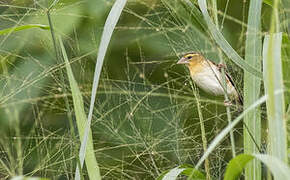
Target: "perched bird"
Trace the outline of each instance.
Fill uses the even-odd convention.
[[[208,93],[217,96],[225,95],[224,94],[226,90],[230,99],[235,101],[242,105],[243,103],[242,99],[235,86],[232,79],[229,74],[225,72],[226,78],[226,87],[223,86],[224,82],[222,77],[221,68],[225,67],[225,65],[220,64],[216,64],[209,60],[205,58],[202,54],[196,52],[192,52],[184,55],[177,63],[178,64],[185,64],[188,68],[190,72],[191,77],[194,83],[203,90]],[[224,103],[227,104],[227,102]]]

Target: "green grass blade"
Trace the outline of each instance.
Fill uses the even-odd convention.
[[[183,165],[172,169],[167,172],[167,171],[157,178],[157,180],[175,180],[180,175],[184,175],[188,177],[188,180],[204,180],[206,179],[205,175],[201,172],[191,167],[186,166],[188,165]]]
[[[265,92],[269,97],[267,101],[267,113],[268,117],[269,137],[269,153],[273,156],[277,158],[286,163],[287,163],[287,140],[285,112],[284,101],[284,94],[275,95],[274,92],[278,89],[283,89],[282,65],[281,58],[281,53],[282,33],[273,33],[266,36],[264,40],[263,53],[263,62],[264,76]]]
[[[59,37],[59,41],[61,49],[62,54],[65,61],[66,68],[70,86],[72,93],[74,108],[76,119],[78,129],[80,136],[80,140],[82,140],[83,139],[86,126],[86,115],[84,110],[84,106],[83,99],[81,93],[81,92],[75,79],[70,65],[68,59],[62,40]],[[97,179],[95,180],[101,179],[101,177],[99,167],[94,153],[93,142],[92,133],[90,129],[89,130],[88,135],[87,146],[85,156],[87,170],[89,175],[90,179]]]
[[[178,175],[182,173],[185,169],[186,168],[181,168],[177,167],[172,169],[167,173],[166,173],[162,179],[163,180],[168,180],[177,179]]]
[[[33,177],[27,177],[21,176],[17,176],[10,179],[11,180],[50,180],[47,178]]]
[[[30,24],[26,25],[18,26],[14,27],[1,30],[0,31],[0,35],[10,34],[11,33],[23,30],[34,28],[39,28],[45,30],[49,30],[50,28],[49,26],[40,24]]]
[[[86,125],[85,133],[83,139],[81,143],[80,156],[80,163],[82,167],[82,163],[83,164],[86,151],[87,141],[88,136],[92,118],[95,100],[101,72],[104,59],[112,34],[121,14],[122,11],[127,1],[125,0],[116,0],[106,20],[104,28],[102,35],[100,44],[98,52],[97,61],[95,68],[94,78],[92,90],[90,106],[89,110],[88,119]],[[79,172],[80,171],[76,170],[76,178],[74,179],[79,179]]]
[[[257,69],[261,69],[262,49],[262,42],[260,30],[262,0],[257,0],[255,1],[250,1],[249,13],[248,18],[248,23],[246,37],[245,62]],[[261,123],[260,108],[258,107],[254,109],[247,114],[244,119],[244,153],[248,154],[259,153],[259,151],[256,146],[257,143],[260,147],[261,139]],[[260,92],[261,80],[253,75],[246,71],[244,73],[244,107],[245,109],[255,102],[260,96]],[[255,159],[249,163],[248,163],[245,169],[245,179],[252,180],[258,179],[257,180],[261,179],[261,166],[260,162]],[[255,142],[251,139],[254,138]]]
[[[263,0],[263,4],[264,3],[270,6],[273,6],[273,1],[271,0]]]
[[[290,168],[283,162],[276,158],[275,157],[263,154],[252,154],[254,155],[246,154],[242,154],[232,159],[227,166],[226,172],[225,175],[224,180],[234,180],[238,179],[243,170],[249,162],[250,162],[255,159],[259,160],[260,161],[266,165],[273,174],[275,180],[276,179],[290,179]]]
[[[250,161],[254,159],[255,158],[251,155],[247,154],[241,154],[237,156],[230,161],[227,166],[225,175],[224,180],[235,180],[239,177],[243,170]]]
[[[243,119],[245,115],[254,109],[261,104],[266,101],[267,97],[268,96],[263,96],[250,106],[246,109],[231,123],[219,133],[211,143],[208,148],[206,152],[203,155],[198,162],[195,167],[195,169],[198,169],[200,166],[209,155],[215,148],[225,137],[231,130],[234,127]],[[277,95],[283,93],[283,90],[282,89],[275,91],[276,96]]]
[[[262,73],[254,67],[245,62],[237,53],[226,40],[223,36],[222,34],[217,28],[212,21],[208,13],[207,9],[206,0],[198,0],[198,3],[201,10],[204,18],[208,26],[210,32],[216,42],[224,52],[233,62],[246,71],[247,71],[252,74],[261,79],[262,79]]]

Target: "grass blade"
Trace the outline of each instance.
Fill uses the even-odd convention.
[[[97,88],[98,88],[99,80],[105,55],[107,50],[108,45],[110,41],[112,34],[121,14],[122,11],[127,1],[125,0],[116,0],[106,20],[103,33],[102,34],[101,40],[98,52],[97,61],[95,68],[94,78],[92,90],[90,106],[89,110],[88,119],[86,124],[85,133],[81,143],[80,154],[79,152],[80,160],[80,165],[82,166],[83,164],[86,151],[87,141],[90,127],[91,123],[94,106]],[[79,171],[76,168],[76,174],[75,179],[80,179]]]
[[[261,16],[262,0],[257,0],[255,1],[250,1],[246,39],[245,60],[248,64],[257,69],[261,69],[261,62],[262,54],[261,56],[262,48],[262,43],[260,29]],[[260,147],[261,139],[261,123],[260,108],[258,107],[254,109],[247,114],[244,119],[244,153],[247,154],[259,153],[259,149],[257,149],[256,144]],[[244,107],[245,109],[255,102],[260,96],[260,92],[261,80],[253,75],[246,71],[244,73]],[[245,179],[253,180],[257,179],[261,179],[261,166],[260,162],[255,159],[246,165],[245,172]],[[254,138],[255,142],[251,139]]]
[[[175,179],[177,178],[179,174],[185,170],[185,168],[181,168],[177,167],[172,169],[167,173],[166,173],[162,179],[163,180],[170,180]]]
[[[238,179],[243,170],[246,166],[249,163],[253,160],[258,160],[264,163],[270,170],[273,173],[274,179],[289,179],[290,177],[290,170],[288,166],[284,163],[275,157],[263,154],[252,154],[254,155],[246,154],[242,154],[232,159],[227,166],[226,172],[225,175],[224,180],[233,180]]]
[[[175,180],[179,175],[183,175],[189,177],[186,179],[191,180],[205,180],[206,178],[204,174],[199,171],[194,169],[195,168],[189,167],[186,165],[182,165],[177,167],[176,167],[167,172],[167,171],[162,174],[162,175],[157,178],[157,180],[170,180],[174,179]]]
[[[48,178],[34,177],[28,177],[20,176],[16,176],[10,179],[13,180],[50,180]]]
[[[233,180],[238,179],[243,170],[250,161],[254,159],[255,158],[251,155],[247,154],[241,154],[237,156],[230,161],[227,166],[225,175],[224,180]]]
[[[286,163],[287,163],[287,144],[286,125],[284,101],[284,94],[275,95],[274,92],[278,89],[283,89],[282,67],[281,58],[281,53],[282,33],[273,33],[266,36],[264,40],[263,53],[263,61],[264,77],[265,91],[269,98],[267,101],[267,113],[268,117],[269,137],[269,154],[277,158]]]
[[[75,79],[70,65],[68,59],[63,43],[60,37],[59,36],[59,41],[61,49],[62,54],[65,61],[66,68],[72,94],[75,114],[77,125],[80,136],[80,140],[82,140],[84,136],[84,132],[86,127],[86,115],[84,109],[84,105],[83,100],[80,89],[79,88]],[[99,167],[94,153],[93,142],[92,133],[90,129],[89,128],[87,146],[85,156],[87,170],[89,175],[90,179],[97,179],[95,180],[101,179],[101,177]]]
[[[9,34],[13,32],[15,32],[28,29],[35,28],[39,28],[45,30],[49,30],[50,28],[49,26],[40,24],[27,24],[29,25],[25,25],[14,27],[1,30],[0,31],[0,35]]]
[[[207,9],[206,0],[198,0],[198,3],[201,10],[204,18],[208,26],[210,32],[216,42],[224,52],[233,62],[246,71],[247,71],[252,74],[261,79],[262,79],[262,73],[258,70],[244,61],[231,46],[226,40],[223,36],[222,34],[217,28],[212,21],[208,13]]]

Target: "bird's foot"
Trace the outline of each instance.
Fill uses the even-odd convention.
[[[221,70],[222,68],[225,69],[228,67],[224,64],[220,63],[218,64],[217,65],[218,69]]]
[[[227,100],[225,100],[224,103],[225,106],[228,107],[233,105],[231,101]]]

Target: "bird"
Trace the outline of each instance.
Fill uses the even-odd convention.
[[[187,66],[190,72],[191,78],[196,85],[200,88],[206,92],[215,96],[223,96],[226,91],[230,100],[234,100],[238,104],[243,105],[243,100],[236,87],[230,75],[226,71],[225,73],[226,83],[226,87],[223,86],[224,82],[222,76],[221,68],[226,68],[225,64],[217,64],[205,58],[201,53],[197,52],[191,52],[183,55],[181,59],[176,64],[182,64]],[[231,105],[231,101],[224,101],[224,105]]]

